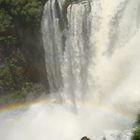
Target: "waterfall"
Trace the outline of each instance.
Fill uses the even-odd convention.
[[[140,77],[139,79],[140,64],[139,60],[140,56],[140,42],[139,38],[140,34],[140,1],[138,0],[79,0],[71,2],[66,8],[67,1],[59,0],[51,0],[46,3],[44,13],[42,24],[42,28],[43,38],[46,55],[46,66],[48,73],[48,77],[50,84],[52,94],[53,92],[59,98],[64,102],[69,102],[78,107],[79,102],[85,105],[90,103],[93,107],[101,106],[105,106],[113,110],[132,117],[134,120],[129,122],[126,128],[131,127],[140,109]],[[122,130],[123,126],[119,126],[116,121],[117,128]]]
[[[112,0],[95,0],[87,1],[89,0],[71,2],[63,14],[66,1],[58,0],[53,0],[46,3],[43,19],[42,26],[44,45],[46,53],[46,65],[48,72],[48,78],[50,83],[51,91],[61,95],[59,96],[64,99],[69,100],[76,102],[76,100],[84,101],[89,100],[100,103],[105,102],[109,102],[111,99],[111,103],[117,101],[113,101],[120,96],[126,97],[135,95],[136,103],[139,103],[137,92],[139,91],[139,87],[140,80],[135,77],[137,72],[139,68],[139,63],[136,59],[139,55],[139,21],[140,17],[139,13],[140,1],[136,0],[131,1],[129,0],[114,0],[112,3]],[[132,85],[136,85],[136,93],[135,93]],[[64,26],[62,30],[62,26]]]
[[[51,0],[50,2],[49,0],[45,7],[45,9],[43,21],[43,28],[42,30],[43,34],[44,44],[47,44],[46,53],[46,66],[48,67],[47,70],[48,74],[48,78],[50,82],[50,85],[51,91],[56,91],[62,87],[62,79],[61,68],[61,64],[63,52],[63,34],[60,29],[60,21],[59,21],[61,18],[62,3],[64,2],[57,0]],[[49,18],[44,18],[47,17]]]
[[[0,139],[3,140],[79,140],[83,137],[86,136],[93,140],[131,140],[132,133],[137,116],[140,112],[140,39],[140,0],[48,0],[44,8],[44,12],[42,22],[42,34],[44,44],[47,74],[51,92],[49,95],[43,95],[38,101],[29,101],[21,105],[19,104],[4,108],[0,108]],[[9,98],[15,98],[12,94]]]

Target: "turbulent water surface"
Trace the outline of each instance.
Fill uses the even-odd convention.
[[[42,23],[42,29],[45,52],[46,52],[46,66],[48,74],[48,78],[50,83],[51,95],[44,102],[33,104],[21,113],[14,113],[15,111],[1,114],[0,119],[0,139],[5,140],[59,140],[80,140],[81,137],[86,135],[92,139],[90,140],[103,140],[106,136],[106,140],[130,140],[132,128],[140,109],[140,60],[140,0],[83,0],[71,3],[66,9],[64,0],[50,0],[45,5]]]

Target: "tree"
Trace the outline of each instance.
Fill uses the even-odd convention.
[[[133,133],[132,140],[140,140],[140,113],[138,116],[138,119],[136,123],[136,127]]]
[[[140,126],[137,126],[136,130],[133,132],[132,140],[140,140]]]
[[[0,13],[0,21],[1,19],[0,28],[0,45],[4,48],[11,48],[8,50],[11,50],[19,48],[19,49],[22,53],[26,61],[28,70],[28,75],[29,79],[33,82],[40,82],[47,86],[48,88],[48,83],[46,75],[46,71],[44,51],[42,43],[41,36],[40,28],[43,9],[44,3],[45,5],[45,0],[0,0],[0,8],[1,6]]]

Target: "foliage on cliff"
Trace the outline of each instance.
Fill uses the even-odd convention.
[[[135,128],[132,138],[132,140],[140,140],[140,116],[139,114],[138,120],[136,124],[136,128]]]
[[[29,82],[35,82],[38,80],[34,80],[36,76],[36,75],[40,75],[41,71],[46,71],[44,70],[39,70],[44,68],[45,70],[43,54],[43,49],[40,39],[41,37],[40,32],[40,28],[43,9],[46,0],[0,0],[0,55],[0,93],[5,93],[8,91],[18,90],[20,89]],[[40,67],[40,69],[37,68]],[[33,60],[30,59],[32,58]]]
[[[19,50],[19,49],[12,51],[12,53],[8,55],[7,53],[7,55],[3,55],[2,59],[3,63],[0,67],[0,90],[1,88],[0,92],[12,91],[18,89],[20,89],[27,80],[25,76],[26,74],[26,66],[25,61],[20,51]]]
[[[0,8],[1,6],[0,13],[0,21],[1,19],[0,26],[0,41],[5,41],[7,43],[7,38],[15,38],[16,35],[15,30],[15,24],[18,22],[22,23],[22,25],[35,28],[40,26],[41,17],[42,15],[43,5],[45,2],[45,0],[1,0],[0,3]],[[4,36],[5,38],[6,40],[4,40]]]

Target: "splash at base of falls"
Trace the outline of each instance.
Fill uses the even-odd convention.
[[[75,105],[68,101],[62,104],[59,102],[52,101],[47,100],[42,102],[31,105],[27,110],[20,112],[22,109],[1,114],[0,117],[0,136],[2,140],[44,140],[48,139],[55,140],[59,139],[64,140],[80,140],[83,136],[87,136],[94,140],[102,140],[105,135],[107,140],[129,140],[131,136],[131,131],[128,129],[132,126],[134,118],[131,116],[115,110],[108,106],[98,105],[87,103],[83,104],[82,102],[78,102],[77,111],[74,111]]]

